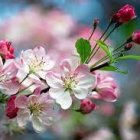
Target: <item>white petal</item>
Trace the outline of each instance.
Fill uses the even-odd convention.
[[[77,76],[79,81],[78,83],[78,87],[79,86],[82,88],[87,88],[85,89],[90,88],[94,88],[96,84],[96,77],[91,74],[86,74],[82,76],[82,75]]]
[[[42,114],[44,115],[40,115],[40,117],[44,125],[49,126],[53,124],[53,117],[47,116],[50,114]]]
[[[16,76],[19,80],[20,81],[22,81],[27,75],[27,73],[22,70],[19,69],[19,70]]]
[[[32,119],[31,117],[33,128],[38,132],[42,132],[46,130],[46,128],[43,123],[41,119],[39,117],[33,116],[32,115]]]
[[[28,63],[29,60],[33,58],[34,58],[34,54],[32,49],[27,49],[29,50],[23,51],[21,53],[21,57],[24,61]]]
[[[60,97],[56,99],[56,101],[59,105],[60,103],[61,108],[64,109],[68,109],[72,104],[72,99],[69,92],[68,91],[64,92],[61,96],[58,96]]]
[[[64,94],[64,89],[62,88],[51,88],[49,91],[49,95],[53,98],[55,99],[59,97]]]
[[[40,58],[38,59],[42,59],[43,58],[41,57],[46,55],[46,51],[45,51],[44,47],[40,46],[39,47],[35,47],[33,50],[36,56]]]
[[[55,62],[50,59],[51,58],[46,57],[44,58],[45,64],[44,62],[43,70],[46,70],[44,71],[52,69],[54,66]]]
[[[40,77],[40,78],[45,79],[46,75],[47,72],[43,71],[39,71],[35,73]]]
[[[61,79],[60,75],[57,74],[52,72],[48,72],[46,76],[46,81],[49,86],[54,88],[58,88],[62,87],[62,83],[63,83]]]
[[[83,89],[79,87],[77,87],[73,89],[74,95],[77,97],[75,98],[82,99],[86,98],[89,92],[89,90],[88,89],[84,89],[83,87]]]
[[[17,120],[18,124],[20,127],[24,127],[27,123],[29,120],[30,114],[28,110],[22,110],[22,109],[18,111]]]

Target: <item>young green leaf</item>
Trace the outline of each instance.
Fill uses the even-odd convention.
[[[112,58],[113,60],[111,49],[107,46],[109,45],[105,44],[106,43],[100,40],[99,40],[97,41],[96,41],[99,46],[103,51],[104,49],[104,51],[107,55],[108,57],[109,55],[110,61],[112,61]]]
[[[140,56],[132,55],[125,55],[127,56],[122,56],[115,59],[117,61],[126,60],[131,59],[136,60],[140,60]]]
[[[89,57],[91,50],[91,46],[88,40],[81,38],[76,41],[76,46],[75,44],[78,53],[80,57],[81,61],[81,63],[84,63],[87,58]]]
[[[100,69],[101,70],[108,71],[117,72],[123,74],[127,74],[129,72],[121,70],[114,66],[110,65],[111,66],[106,66]]]

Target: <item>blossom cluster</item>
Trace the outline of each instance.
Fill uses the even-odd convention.
[[[118,94],[118,90],[117,85],[113,77],[110,76],[101,72],[102,70],[107,71],[113,71],[118,72],[125,73],[114,66],[113,64],[119,61],[126,59],[135,59],[140,60],[140,56],[125,55],[126,52],[131,49],[132,45],[129,44],[133,42],[139,44],[140,44],[140,31],[134,32],[131,37],[126,40],[123,44],[111,52],[108,45],[105,42],[108,37],[112,32],[112,30],[109,35],[103,36],[108,32],[106,30],[100,38],[96,41],[95,45],[92,50],[90,42],[92,36],[100,21],[96,19],[93,26],[93,30],[89,38],[90,39],[78,39],[75,45],[77,50],[78,55],[65,59],[60,62],[55,62],[53,58],[48,54],[42,46],[36,47],[32,49],[28,49],[20,53],[19,57],[15,57],[14,52],[14,48],[11,42],[4,40],[0,41],[0,88],[1,94],[6,95],[2,97],[4,97],[6,105],[5,111],[6,115],[9,119],[15,119],[20,127],[25,127],[28,122],[32,122],[33,128],[38,132],[43,131],[55,121],[56,115],[55,109],[57,105],[60,109],[67,110],[73,107],[74,102],[78,103],[76,109],[73,109],[78,113],[87,114],[91,112],[96,109],[96,100],[101,100],[109,102],[113,102],[117,100]],[[121,25],[135,18],[136,17],[134,8],[130,5],[126,5],[118,11],[112,18],[107,29],[108,30],[111,25],[115,24],[113,31]],[[94,56],[99,49],[103,49],[107,55],[91,65],[92,59],[94,59]]]

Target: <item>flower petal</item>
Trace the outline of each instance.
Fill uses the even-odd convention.
[[[117,95],[115,94],[115,90],[109,89],[105,89],[107,90],[100,90],[100,92],[98,92],[101,98],[102,99],[109,102],[115,102],[117,98]]]
[[[71,66],[72,66],[71,62],[67,59],[66,59],[62,61],[60,65],[61,68],[64,73],[64,75],[66,75],[71,72]]]
[[[33,116],[32,115],[32,119],[31,117],[33,128],[38,132],[42,132],[46,130],[46,128],[43,123],[41,119],[39,117]]]
[[[77,85],[81,87],[82,88],[86,88],[84,89],[90,88],[94,88],[96,84],[96,77],[94,75],[90,74],[87,73],[87,74],[80,75],[80,74],[77,76],[78,80],[79,81]]]
[[[62,87],[62,81],[60,75],[57,74],[53,72],[48,72],[46,76],[46,80],[47,84],[51,87],[56,88]]]
[[[17,120],[18,124],[20,127],[24,127],[27,123],[29,120],[30,114],[28,110],[26,110],[22,109],[18,111]]]
[[[82,88],[77,86],[77,87],[73,89],[74,95],[77,97],[75,98],[81,99],[85,99],[90,91],[91,90],[85,89],[83,88],[82,90]]]
[[[47,116],[50,114],[42,114],[44,115],[40,115],[40,117],[44,125],[49,126],[53,124],[53,117]]]
[[[27,106],[28,102],[28,98],[26,96],[22,95],[21,95],[17,97],[15,101],[15,105],[19,108],[25,108]]]
[[[64,89],[62,88],[51,88],[49,91],[49,95],[53,98],[55,99],[59,97],[64,94]]]
[[[59,105],[60,103],[60,105],[62,108],[63,109],[68,109],[72,104],[72,99],[69,92],[67,90],[66,92],[62,92],[64,93],[60,96],[58,96],[60,97],[56,99],[56,101]]]

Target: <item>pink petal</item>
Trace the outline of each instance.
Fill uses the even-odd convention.
[[[71,72],[71,62],[67,59],[66,59],[62,61],[60,65],[60,66],[62,70],[62,72],[63,70],[65,74],[66,72],[66,74]]]
[[[46,76],[46,81],[49,86],[53,88],[57,88],[62,87],[63,80],[62,82],[60,75],[57,74],[53,72],[48,72]]]
[[[28,104],[28,98],[26,96],[22,95],[21,95],[17,97],[15,101],[15,105],[19,108],[26,108]]]
[[[115,91],[111,89],[105,89],[107,90],[102,90],[99,92],[100,98],[106,101],[111,102],[112,102],[116,101],[117,97],[118,96],[114,93]]]

